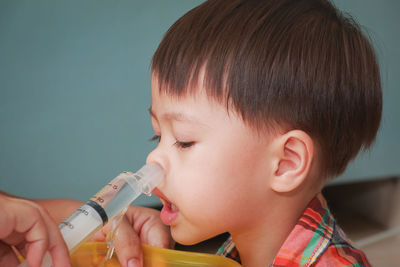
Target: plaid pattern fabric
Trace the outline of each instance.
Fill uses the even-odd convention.
[[[316,266],[350,266],[358,267],[371,266],[363,252],[355,248],[347,238],[344,233],[336,223],[331,213],[323,196],[320,192],[310,203],[279,251],[274,260],[269,266],[275,267]],[[240,257],[230,236],[227,241],[220,248],[216,254],[225,256],[240,262]]]

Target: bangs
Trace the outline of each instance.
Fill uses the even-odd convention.
[[[231,44],[240,44],[237,34],[232,34],[234,28],[242,25],[242,23],[232,24],[226,21],[230,16],[234,18],[235,1],[226,1],[227,6],[222,13],[218,12],[219,8],[214,8],[212,2],[206,2],[190,11],[171,26],[155,53],[152,60],[152,73],[157,77],[159,89],[168,94],[179,96],[187,94],[193,94],[198,85],[202,84],[208,96],[215,98],[221,101],[227,97],[226,82],[226,74],[230,72],[228,69],[232,60],[232,55],[237,54],[239,46]],[[203,7],[211,12],[202,12]]]
[[[200,83],[208,96],[234,109],[248,124],[257,128],[265,128],[275,116],[266,116],[266,114],[273,115],[268,109],[272,105],[266,105],[266,101],[271,92],[268,88],[276,87],[274,83],[280,82],[279,75],[274,69],[277,65],[275,55],[284,54],[286,51],[279,51],[280,38],[286,34],[288,29],[280,28],[279,23],[281,16],[288,17],[293,15],[286,11],[286,5],[277,5],[272,1],[252,1],[233,0],[229,1],[207,1],[187,13],[172,25],[165,35],[154,55],[152,61],[152,72],[157,78],[160,91],[173,96],[179,96],[195,93]]]

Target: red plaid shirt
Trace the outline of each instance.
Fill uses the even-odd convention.
[[[310,203],[286,240],[273,261],[269,266],[278,267],[283,266],[287,267],[304,266],[361,266],[371,266],[363,252],[357,249],[352,245],[338,225],[329,210],[325,200],[320,192]],[[232,240],[231,236],[216,253],[222,255],[240,262],[240,257]]]

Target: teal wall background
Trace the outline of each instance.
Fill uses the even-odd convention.
[[[144,1],[122,0],[84,0],[55,1],[47,0],[1,0],[0,5],[0,189],[9,193],[34,198],[53,198],[57,197],[87,200],[112,178],[123,170],[136,170],[144,164],[146,156],[155,145],[147,141],[153,134],[147,109],[150,105],[150,63],[151,57],[164,33],[173,22],[187,11],[203,1],[191,0],[150,0]],[[398,105],[400,78],[400,36],[398,28],[400,21],[397,15],[400,10],[400,1],[337,0],[336,4],[341,8],[350,12],[369,30],[376,45],[381,64],[384,89],[384,118],[376,146],[369,152],[359,157],[336,183],[375,178],[400,174],[400,161],[396,155],[400,148],[400,109]],[[151,205],[158,202],[155,198],[141,198],[135,203],[139,205]]]

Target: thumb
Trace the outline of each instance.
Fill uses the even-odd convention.
[[[114,243],[116,252],[119,260],[123,267],[139,267],[143,266],[143,256],[141,246],[141,242],[140,238],[129,223],[125,215],[120,225],[118,231],[115,242]]]

